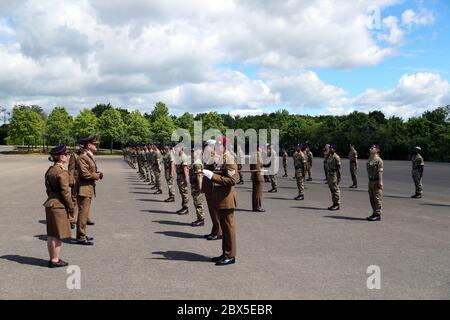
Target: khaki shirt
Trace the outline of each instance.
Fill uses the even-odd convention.
[[[176,171],[177,175],[183,175],[184,173],[184,166],[188,166],[188,158],[186,154],[184,152],[180,157],[180,164],[176,164]]]
[[[374,181],[380,180],[379,179],[379,173],[383,172],[384,168],[382,167],[384,166],[383,161],[378,154],[373,157],[369,158],[369,159],[366,166],[367,166],[367,171],[369,180]]]
[[[212,193],[213,199],[217,209],[235,209],[237,206],[237,198],[235,186],[238,179],[238,171],[236,162],[234,158],[231,154],[227,152],[223,156],[223,165],[221,166],[220,173],[214,173],[211,179],[213,183],[213,189]]]
[[[79,186],[78,195],[84,197],[91,197],[89,198],[95,197],[95,189],[96,181],[100,179],[100,175],[97,171],[97,166],[95,161],[86,153],[78,157],[78,166]]]
[[[358,154],[356,150],[352,149],[354,150],[350,150],[349,155],[348,157],[350,162],[356,162],[358,158]]]
[[[61,164],[55,164],[48,169],[45,175],[45,180],[46,192],[48,197],[44,205],[45,207],[50,208],[68,208],[73,209],[73,205],[70,188],[69,187],[69,176],[68,171],[63,168]]]
[[[313,163],[313,159],[314,157],[312,152],[310,151],[309,150],[306,154],[307,158],[308,166],[311,167]]]
[[[174,160],[173,152],[171,151],[167,153],[162,157],[162,159],[164,166],[165,170],[169,170],[169,172],[171,168],[171,164]]]
[[[198,182],[197,175],[202,173],[203,171],[203,165],[200,159],[196,159],[189,167],[189,174],[191,186],[197,187],[198,186]]]
[[[305,165],[307,163],[307,159],[305,155],[302,151],[296,151],[293,156],[295,170],[303,170],[304,168],[304,163]]]
[[[412,169],[414,170],[418,170],[422,168],[425,165],[423,157],[419,154],[417,154],[412,157]]]
[[[339,156],[335,153],[333,154],[329,154],[328,157],[327,166],[330,173],[334,173],[338,171],[338,169],[341,165],[341,161]]]

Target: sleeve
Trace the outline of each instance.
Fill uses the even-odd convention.
[[[89,169],[89,164],[87,160],[83,157],[80,157],[79,160],[79,169],[80,177],[86,180],[99,180],[99,174],[96,172],[91,172]]]
[[[211,181],[222,186],[229,187],[235,186],[237,181],[236,176],[237,169],[236,165],[227,165],[224,169],[225,174],[218,174],[214,173],[211,179]]]
[[[384,171],[384,165],[383,160],[380,159],[378,163],[378,172],[381,173]]]
[[[67,171],[62,171],[58,176],[58,180],[60,187],[62,196],[64,201],[67,208],[73,209],[73,204],[71,196],[71,192],[69,188],[69,175]]]
[[[74,156],[73,153],[70,157],[68,166],[69,184],[69,185],[73,186],[74,184],[74,174],[76,161]]]

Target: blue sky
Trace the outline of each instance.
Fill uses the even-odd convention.
[[[157,101],[164,101],[174,113],[216,111],[242,115],[269,112],[284,108],[299,114],[344,114],[356,110],[364,112],[380,109],[388,115],[416,116],[429,109],[450,103],[450,63],[448,57],[450,46],[450,2],[445,0],[362,0],[355,2],[345,0],[239,1],[218,0],[211,2],[192,0],[181,1],[131,0],[126,2],[102,0],[19,0],[12,2],[0,2],[0,105],[10,107],[16,104],[38,104],[49,110],[56,106],[64,106],[73,114],[99,103],[111,103],[118,106],[148,112]],[[370,17],[369,8],[381,8],[379,28],[369,28],[364,22]]]

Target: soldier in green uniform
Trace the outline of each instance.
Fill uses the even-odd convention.
[[[139,147],[138,150],[138,167],[140,178],[145,180],[146,179],[145,168],[144,170],[145,162],[145,152],[143,148],[144,147]]]
[[[288,165],[288,154],[285,148],[283,151],[282,157],[283,161],[283,165],[284,173],[283,177],[288,177],[287,167]]]
[[[297,144],[295,153],[293,155],[295,174],[298,190],[298,196],[294,199],[297,200],[304,200],[304,187],[305,175],[307,167],[307,160],[305,155],[302,151],[302,146]]]
[[[237,157],[236,155],[238,169],[239,181],[236,183],[239,185],[244,185],[244,181],[242,172],[241,172],[243,168],[243,164],[245,163],[245,154],[240,145],[238,145],[237,152]]]
[[[191,157],[192,161],[189,167],[189,174],[191,189],[191,194],[196,211],[197,220],[191,223],[193,227],[204,226],[205,222],[204,199],[201,192],[202,188],[203,170],[203,166],[201,154],[202,154],[202,149],[191,149]]]
[[[324,164],[323,162],[324,167],[325,179],[324,179],[328,184],[328,163],[329,153],[330,145],[328,144],[326,144],[323,150],[324,154]]]
[[[154,159],[154,153],[152,148],[150,144],[147,149],[148,151],[146,155],[146,162],[148,174],[148,178],[147,180],[149,183],[149,185],[153,185],[153,187],[149,189],[154,190],[156,189],[154,185],[155,185],[154,173],[152,168],[155,166],[153,165]]]
[[[415,199],[419,199],[422,198],[423,194],[423,183],[422,183],[424,168],[425,165],[423,157],[420,155],[421,149],[420,147],[415,147],[414,156],[413,154],[412,161],[412,176],[415,186],[415,193],[411,198]]]
[[[177,160],[176,163],[177,183],[182,200],[182,208],[176,212],[180,215],[186,215],[190,212],[188,211],[189,206],[188,185],[189,177],[188,158],[184,152],[184,147],[179,147]]]
[[[306,150],[305,154],[307,159],[307,163],[308,179],[305,181],[312,181],[312,174],[313,158],[314,158],[313,154],[308,146],[306,146]]]
[[[349,158],[350,171],[353,184],[348,188],[355,188],[355,190],[358,186],[357,180],[358,162],[358,154],[353,144],[350,144],[350,149],[348,158]]]
[[[269,143],[267,146],[267,156],[271,159],[270,163],[264,166],[265,167],[270,167],[275,159],[274,158],[278,156],[275,151]],[[276,193],[278,192],[277,185],[277,175],[275,174],[271,175],[269,175],[269,179],[271,184],[271,189],[267,192],[272,193]]]
[[[173,151],[172,152],[172,147],[170,144],[166,144],[164,148],[164,152],[163,159],[165,178],[167,183],[169,196],[166,200],[163,201],[167,202],[175,202],[174,183],[175,169]]]
[[[383,183],[383,160],[380,158],[379,153],[380,148],[376,145],[372,145],[370,148],[370,157],[367,163],[367,170],[369,182],[368,187],[370,201],[372,208],[373,212],[371,216],[366,219],[369,221],[380,221],[382,213],[382,200],[384,184]]]
[[[333,205],[328,208],[328,210],[333,211],[340,210],[340,187],[339,185],[341,181],[341,162],[340,158],[336,153],[336,148],[333,144],[333,146],[329,146],[329,151],[327,165],[328,186],[332,195],[332,199]]]
[[[155,179],[154,177],[155,184],[154,189],[157,190],[153,193],[155,194],[162,194],[161,186],[161,182],[162,162],[162,155],[157,145],[152,145],[153,154],[152,171],[154,174]]]

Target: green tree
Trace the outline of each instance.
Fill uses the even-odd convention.
[[[37,111],[36,108],[24,106],[17,106],[13,108],[12,115],[8,129],[8,142],[17,142],[25,144],[29,147],[31,145],[37,145],[37,144],[43,136],[45,124],[45,122],[42,114]]]
[[[148,121],[139,111],[132,111],[127,117],[125,121],[126,141],[123,142],[133,143],[131,144],[143,143],[147,142],[150,138],[151,133]]]
[[[195,120],[201,120],[202,122],[202,127],[204,132],[209,129],[217,129],[223,133],[224,134],[226,129],[227,129],[223,122],[221,115],[216,112],[210,112],[206,113],[198,114]]]
[[[123,136],[123,132],[125,128],[125,125],[122,118],[120,111],[116,109],[106,109],[103,113],[98,122],[99,126],[100,136],[104,138],[110,142],[110,150],[112,155],[113,145],[114,141],[119,141]]]
[[[149,120],[151,133],[151,138],[154,142],[163,143],[169,142],[171,138],[172,134],[175,129],[175,125],[172,118],[170,117],[168,109],[164,103],[158,102],[149,116]]]
[[[93,108],[90,110],[97,116],[95,117],[100,118],[104,112],[108,110],[113,109],[112,105],[109,103],[107,104],[98,104]]]
[[[73,133],[76,138],[77,139],[94,135],[98,135],[98,119],[92,111],[88,109],[83,109],[76,117],[73,123]]]
[[[189,131],[191,135],[191,137],[193,137],[194,131],[194,117],[192,113],[186,112],[181,116],[176,119],[174,123],[175,125],[175,127],[185,129]]]
[[[49,115],[46,124],[46,138],[48,143],[53,144],[62,144],[60,143],[70,144],[72,137],[71,135],[73,119],[67,112],[64,107],[55,107]]]

